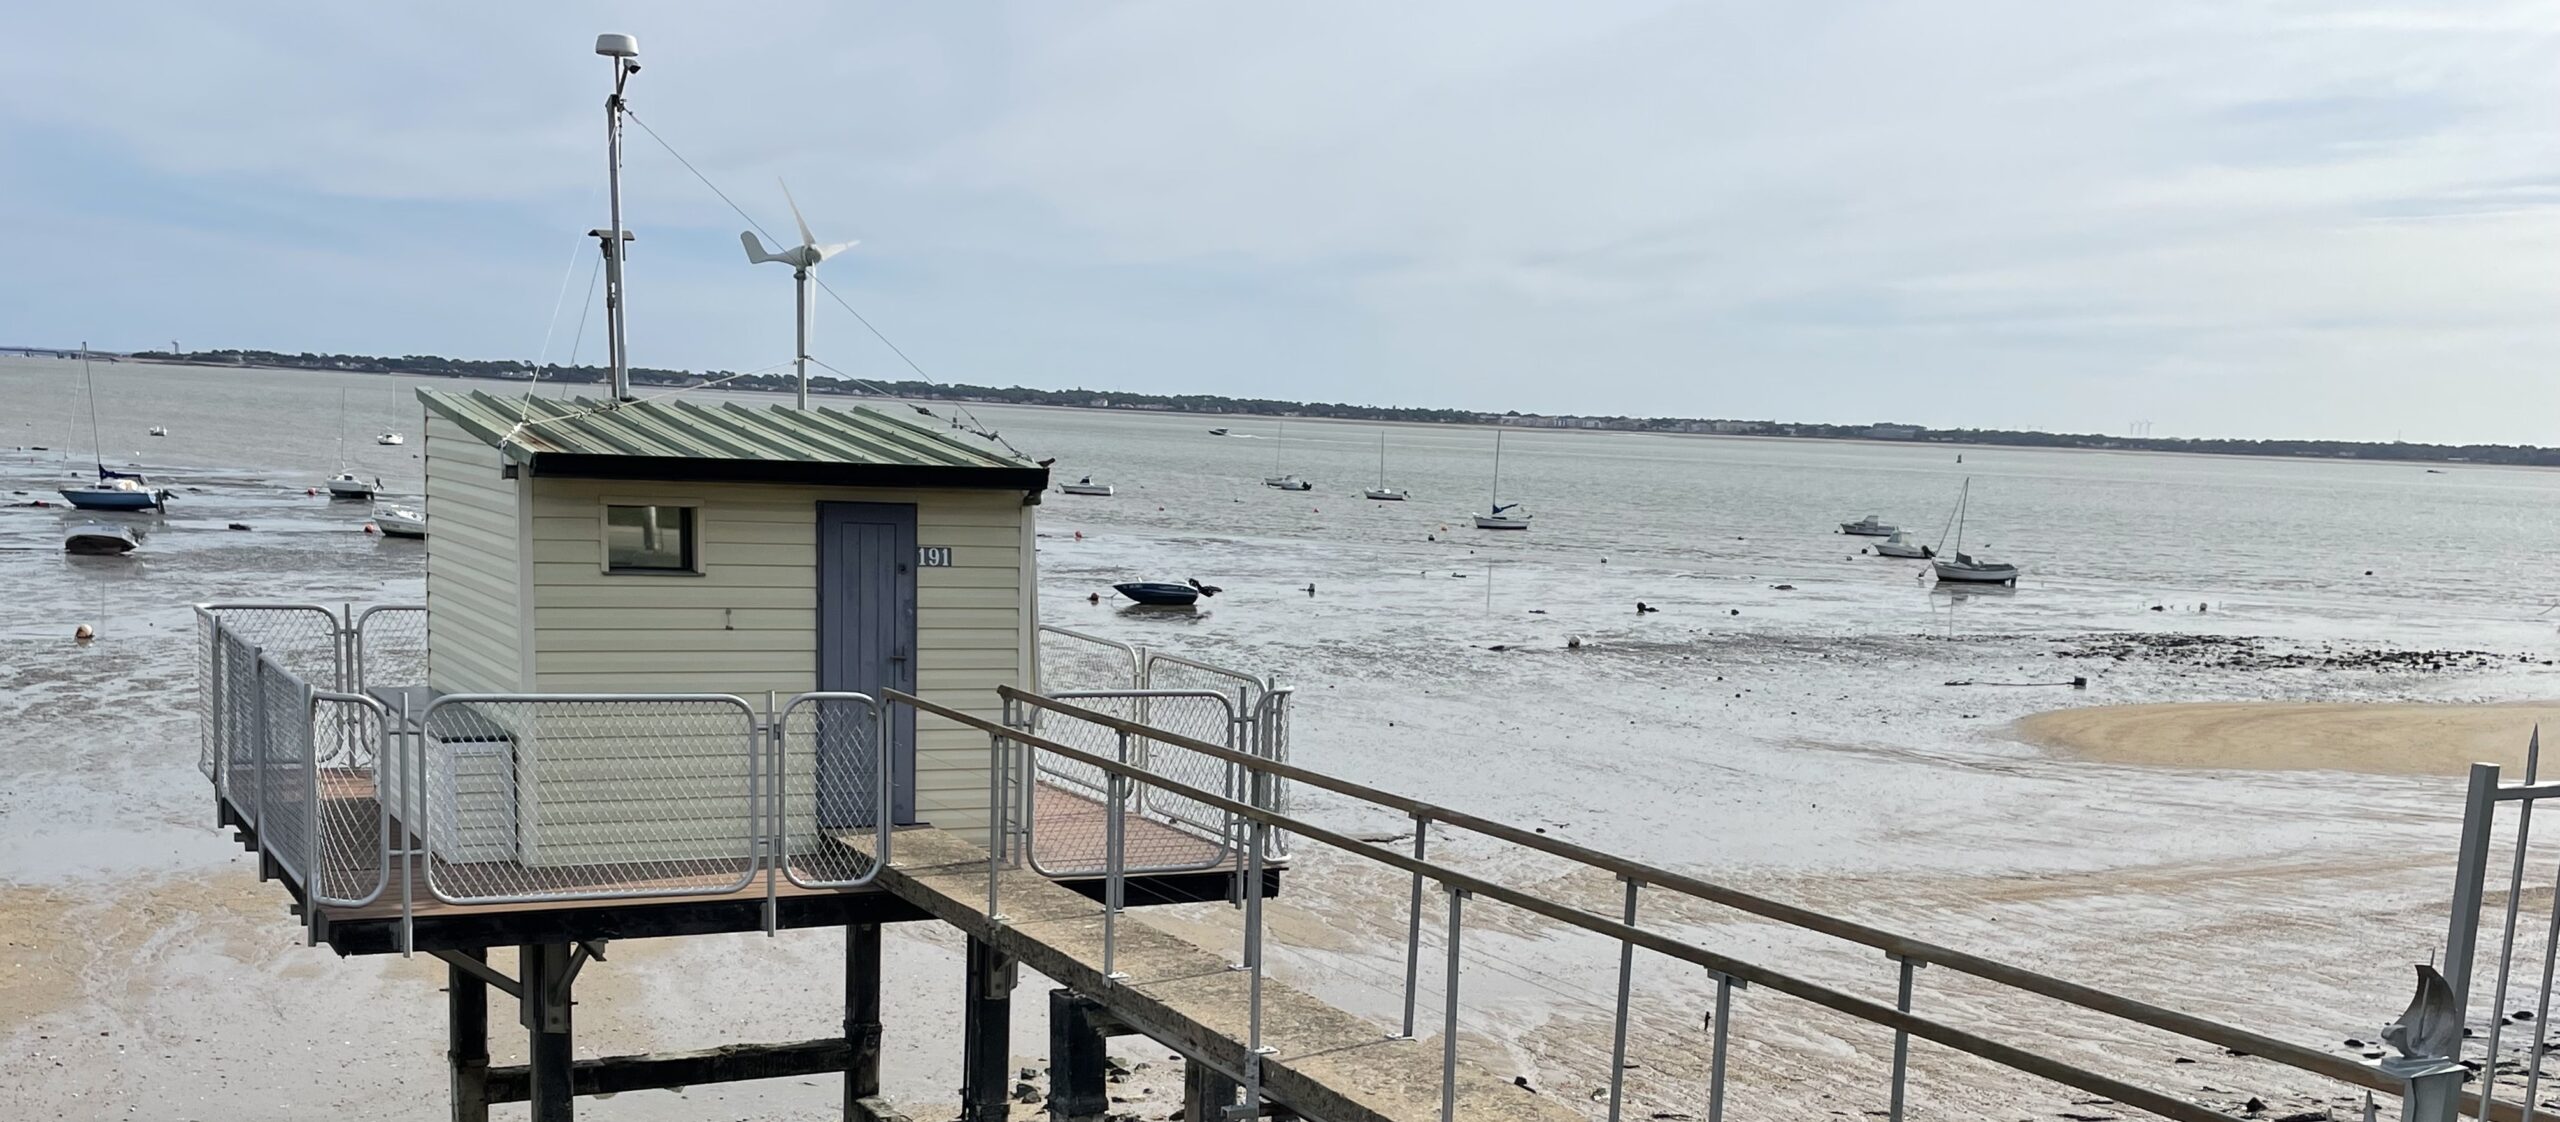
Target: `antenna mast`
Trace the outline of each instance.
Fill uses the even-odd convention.
[[[610,228],[589,232],[600,240],[605,261],[610,359],[610,395],[615,402],[633,400],[629,390],[625,297],[623,268],[627,245],[633,236],[623,227],[620,182],[622,159],[622,119],[625,107],[624,92],[628,78],[638,71],[636,38],[627,34],[609,33],[597,37],[594,52],[611,60],[614,73],[613,91],[606,100],[608,123]]]

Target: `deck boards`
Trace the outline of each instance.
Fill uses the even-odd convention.
[[[1114,983],[1101,970],[1102,914],[1094,901],[1025,868],[1005,868],[999,876],[999,905],[1008,922],[998,927],[986,916],[988,855],[982,847],[942,830],[923,828],[900,832],[881,886],[919,908],[1102,1004],[1115,1015],[1173,1048],[1231,1073],[1243,1070],[1249,975],[1230,969],[1221,956],[1124,914],[1118,924],[1115,966],[1129,977]],[[1268,1095],[1305,1115],[1337,1122],[1432,1122],[1440,1117],[1441,1049],[1436,1041],[1395,1040],[1378,1026],[1266,976],[1263,995],[1264,1042],[1277,1050],[1262,1061]],[[1462,1059],[1458,1073],[1455,1117],[1496,1122],[1566,1122],[1583,1116]],[[848,835],[847,844],[864,845],[868,838]]]

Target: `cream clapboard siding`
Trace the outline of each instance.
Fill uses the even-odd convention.
[[[918,569],[918,693],[993,720],[1001,715],[996,686],[1026,683],[1028,537],[1020,492],[872,490],[779,485],[536,479],[532,515],[534,689],[543,692],[671,692],[736,694],[760,705],[768,690],[782,698],[817,688],[817,504],[824,500],[915,505],[919,545],[952,547],[952,566]],[[543,782],[524,792],[524,820],[540,833],[527,847],[545,865],[718,856],[729,851],[745,781],[745,754],[725,731],[696,738],[695,759],[676,760],[671,743],[566,745],[546,735],[539,768],[547,777],[551,761],[581,777],[578,783]],[[987,737],[946,720],[918,715],[917,817],[948,829],[984,835]],[[703,573],[697,575],[612,575],[603,571],[602,507],[653,503],[696,507]],[[786,765],[786,792],[795,808],[808,806],[810,757],[796,751]]]
[[[528,676],[524,661],[521,481],[504,477],[499,452],[430,410],[424,427],[425,511],[431,525],[426,582],[428,683],[438,693],[504,693],[524,690]],[[516,832],[511,755],[501,742],[441,744],[427,761],[425,800],[450,811],[430,818],[430,843],[450,861],[512,860]],[[404,799],[397,769],[383,774],[386,795],[396,801]]]
[[[499,452],[430,410],[425,427],[425,513],[434,532],[429,540],[426,586],[429,685],[441,692],[512,692],[527,687],[521,628],[519,481],[503,477]]]

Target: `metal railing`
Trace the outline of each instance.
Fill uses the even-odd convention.
[[[2535,889],[2529,886],[2535,804],[2560,795],[2560,782],[2540,781],[2538,728],[2527,745],[2523,782],[2503,785],[2499,766],[2479,762],[2470,769],[2442,971],[2421,967],[2419,992],[2404,1023],[2432,1022],[2442,1030],[2433,1048],[2388,1063],[2414,1082],[2433,1085],[2427,1122],[2448,1122],[2464,1111],[2481,1118],[2523,1122],[2560,1115],[2541,1099],[2544,1060],[2551,1050],[2546,1028],[2560,955],[2560,863],[2532,880],[2549,882],[2552,898],[2547,914],[2527,919],[2523,902]],[[2528,949],[2539,941],[2538,978],[2530,1014],[2508,1011],[2520,938]],[[2497,856],[2507,857],[2505,896],[2496,914],[2499,936],[2494,948],[2480,948],[2479,937],[2490,868]],[[2472,1015],[2472,999],[2484,967],[2492,980],[2483,1018]],[[2513,834],[2500,838],[2499,807],[2515,803]],[[2532,930],[2519,931],[2520,921],[2540,923],[2538,940]],[[2476,1068],[2482,1085],[2475,1090],[2464,1085]],[[2476,1039],[2477,1059],[2464,1059]],[[2409,1036],[2424,1037],[2415,1026]]]
[[[366,694],[319,687],[255,639],[284,635],[289,653],[333,682],[361,676],[347,656],[364,648],[384,614],[344,617],[318,606],[205,606],[199,610],[200,753],[224,810],[257,846],[263,873],[282,875],[319,906],[362,907],[398,890],[404,949],[420,895],[454,905],[729,894],[764,883],[766,928],[776,928],[779,887],[844,888],[869,884],[890,856],[890,785],[881,707],[863,694],[813,693],[759,707],[733,695],[442,695],[414,714]],[[320,912],[305,908],[316,939]]]
[[[1008,687],[998,690],[1011,706],[1112,731],[1116,742],[1103,752],[1028,730],[1026,718],[997,723],[893,691],[886,698],[988,733],[991,774],[1029,773],[1034,755],[1054,756],[1124,788],[1148,787],[1229,816],[1247,834],[1245,884],[1259,884],[1264,847],[1251,839],[1285,829],[1346,854],[1407,873],[1413,885],[1406,918],[1404,1023],[1388,1036],[1415,1037],[1425,888],[1436,885],[1447,899],[1441,1035],[1444,1119],[1453,1109],[1465,905],[1472,900],[1495,902],[1618,945],[1618,967],[1607,1116],[1622,1117],[1630,1005],[1636,951],[1703,969],[1714,987],[1714,1015],[1707,1020],[1705,1118],[1721,1119],[1736,993],[1755,987],[1891,1030],[1889,1117],[1903,1117],[1912,1039],[1924,1040],[2002,1067],[2107,1098],[2117,1105],[2188,1122],[2230,1122],[2236,1115],[1914,1013],[1913,970],[1931,964],[2008,987],[2371,1091],[2409,1097],[2414,1084],[2395,1067],[2363,1063],[2156,1005],[1855,923],[1227,747],[1211,741],[1139,724],[1109,712]],[[1699,946],[1681,937],[1694,923],[1657,929],[1639,925],[1648,893],[1719,905],[1884,951],[1897,966],[1896,1001],[1888,1005]],[[1613,916],[1483,878],[1430,859],[1426,841],[1433,826],[1460,829],[1546,854],[1613,877],[1624,887]],[[1270,783],[1295,781],[1410,817],[1417,828],[1411,853],[1393,850],[1290,816],[1272,806]],[[1142,767],[1116,744],[1118,736],[1180,747],[1228,765],[1246,777],[1241,795],[1185,783]],[[1246,1074],[1257,1095],[1263,929],[1258,892],[1244,893],[1244,967],[1253,973]],[[998,876],[1022,851],[1003,843],[989,848],[988,913],[1004,923]],[[1107,886],[1103,906],[1107,974],[1121,897]],[[1107,803],[1117,824],[1136,799],[1118,796]]]
[[[349,679],[353,692],[426,683],[427,679],[427,613],[424,605],[374,605],[353,615],[347,649],[350,660]]]

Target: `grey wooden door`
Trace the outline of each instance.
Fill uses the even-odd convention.
[[[916,507],[906,504],[823,502],[818,505],[818,682],[820,690],[861,692],[878,699],[886,688],[914,692],[917,681],[917,548]],[[877,804],[873,761],[822,750],[817,765],[819,808],[866,808]],[[894,821],[901,825],[915,822],[915,713],[911,707],[886,707]],[[820,745],[854,743],[853,738],[820,735]],[[831,826],[869,826],[867,813],[858,821],[824,822]]]

